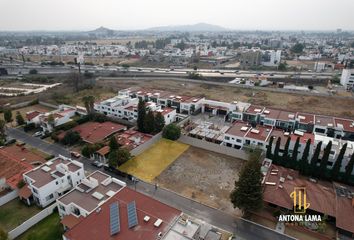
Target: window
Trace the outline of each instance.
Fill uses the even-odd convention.
[[[62,209],[60,210],[65,211],[65,207],[60,204],[59,205],[59,209]]]
[[[54,196],[55,195],[51,194],[46,197],[46,201],[48,201],[54,198]]]
[[[243,141],[241,139],[237,139],[236,142],[241,143]]]
[[[34,188],[32,188],[33,192],[37,194],[38,194],[38,191]]]
[[[256,144],[259,146],[263,146],[263,143],[259,142]]]
[[[77,175],[80,176],[80,172],[78,172]]]
[[[225,136],[225,140],[230,140],[230,137],[229,136]]]
[[[58,181],[56,181],[56,185],[58,185]]]

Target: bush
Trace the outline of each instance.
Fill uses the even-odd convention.
[[[102,148],[102,145],[100,144],[87,144],[82,148],[81,153],[82,155],[88,158],[95,152],[101,148]]]
[[[65,145],[74,145],[74,144],[79,142],[80,140],[81,142],[81,137],[79,133],[75,131],[68,131],[65,135],[61,142]]]
[[[180,127],[174,124],[170,124],[166,126],[165,126],[163,130],[162,135],[164,138],[172,140],[176,140],[180,137],[181,133],[181,131]]]
[[[48,155],[50,156],[45,157],[46,162],[47,161],[54,158],[56,156],[52,155]]]
[[[17,187],[19,189],[20,189],[25,186],[26,183],[25,183],[23,179],[22,179],[18,182]]]
[[[71,129],[77,126],[79,124],[75,121],[72,121],[68,122],[59,126],[55,127],[55,131],[59,131],[61,130],[66,131]]]
[[[38,70],[36,69],[31,69],[29,72],[29,74],[34,75],[34,74],[38,74]]]

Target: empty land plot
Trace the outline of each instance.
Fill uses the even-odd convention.
[[[145,88],[164,90],[170,91],[180,95],[203,96],[207,98],[226,102],[239,101],[248,102],[257,105],[261,105],[267,107],[272,107],[292,111],[298,111],[326,115],[330,115],[342,117],[354,117],[354,108],[348,108],[348,106],[354,106],[354,98],[339,98],[333,97],[311,96],[306,95],[267,91],[266,89],[262,91],[250,89],[245,89],[234,87],[212,85],[205,83],[201,84],[197,83],[191,83],[182,81],[162,80],[131,80],[102,80],[98,82],[99,85],[104,86],[110,86],[114,89],[122,89],[134,86],[139,86]]]
[[[236,158],[193,147],[191,147],[186,151],[172,164],[155,179],[155,182],[164,187],[172,190],[186,197],[195,199],[197,201],[230,213],[238,214],[238,212],[234,210],[229,198],[230,193],[233,189],[235,180],[238,179],[238,175],[244,161]]]
[[[145,181],[150,182],[157,176],[166,168],[185,151],[187,150],[189,146],[185,144],[165,139],[161,139],[150,148],[139,155],[135,157],[119,167],[119,170],[130,174],[136,177]]]

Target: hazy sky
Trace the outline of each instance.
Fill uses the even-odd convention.
[[[333,30],[340,28],[347,30],[354,30],[354,0],[230,0],[0,0],[0,31],[7,30],[90,30],[102,26],[119,30],[140,29],[157,26],[191,24],[202,22],[219,25],[230,29],[269,30]]]

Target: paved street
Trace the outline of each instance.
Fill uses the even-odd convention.
[[[154,185],[140,181],[135,186],[132,181],[128,180],[109,172],[105,172],[128,183],[128,186],[135,189],[140,192],[146,194],[167,204],[177,208],[188,214],[218,227],[234,233],[237,235],[237,239],[257,240],[261,239],[270,240],[280,240],[295,239],[253,223],[233,216],[181,196],[168,190],[159,188],[156,191]],[[30,136],[21,130],[9,128],[7,132],[9,136],[25,143],[30,146],[37,148],[49,154],[56,155],[70,156],[69,151],[59,144],[50,144],[38,138]],[[84,163],[86,171],[93,171],[98,169],[91,165],[89,159],[83,157],[79,160]]]

